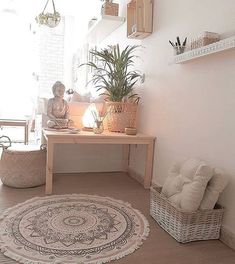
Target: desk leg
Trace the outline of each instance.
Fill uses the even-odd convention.
[[[54,144],[48,140],[47,145],[47,156],[46,173],[46,194],[52,194],[53,175],[53,158],[54,148]]]
[[[123,171],[126,172],[128,171],[129,163],[129,159],[130,145],[128,144],[124,144],[123,147],[123,160],[122,165],[123,163],[122,167],[123,165]]]
[[[147,146],[146,160],[144,182],[144,187],[145,189],[149,189],[151,184],[152,175],[153,163],[153,159],[154,145],[154,141],[151,141]]]
[[[28,131],[29,133],[28,129],[28,125],[26,122],[25,127],[25,135],[24,142],[25,140],[25,145],[28,144]]]

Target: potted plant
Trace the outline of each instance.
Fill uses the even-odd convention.
[[[115,3],[114,4],[112,0],[101,0],[103,3],[104,1],[104,3],[101,8],[101,14],[104,15],[118,16],[119,6],[119,4]]]
[[[122,50],[120,48],[118,44],[117,45],[102,49],[100,51],[96,50],[91,50],[90,52],[93,57],[95,62],[89,62],[85,64],[94,69],[91,80],[99,93],[104,96],[106,101],[108,114],[107,118],[108,120],[108,127],[110,131],[120,132],[124,132],[126,127],[136,127],[136,115],[139,98],[134,89],[136,84],[142,76],[138,71],[132,69],[134,65],[134,58],[137,57],[134,53],[139,46],[128,46]]]
[[[40,25],[45,25],[52,28],[56,27],[60,22],[61,18],[60,14],[56,11],[55,7],[54,0],[52,0],[53,10],[55,12],[51,13],[48,12],[46,14],[45,11],[49,2],[49,0],[48,0],[42,12],[35,18],[36,22]]]

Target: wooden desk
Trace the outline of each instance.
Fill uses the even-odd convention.
[[[28,132],[29,120],[24,119],[26,120],[10,119],[0,119],[0,127],[3,126],[13,126],[13,127],[17,126],[24,127],[24,141],[25,145],[28,144]]]
[[[85,132],[83,131],[77,134],[70,134],[67,132],[63,132],[51,131],[43,130],[43,135],[47,141],[47,154],[46,177],[46,194],[52,194],[53,178],[53,166],[54,148],[54,144],[60,143],[81,144],[123,144],[123,170],[128,172],[129,158],[130,144],[139,144],[147,146],[147,150],[145,166],[144,185],[145,188],[149,188],[151,183],[152,175],[153,160],[154,144],[155,138],[153,137],[142,134],[138,134],[134,136],[131,136],[120,133],[105,132],[102,134],[95,134],[92,132]]]

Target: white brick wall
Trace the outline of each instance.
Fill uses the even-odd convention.
[[[39,97],[51,97],[52,93],[51,88],[54,83],[58,80],[62,82],[64,81],[64,38],[65,40],[64,33],[64,18],[62,18],[60,24],[55,28],[50,28],[43,26],[40,27],[38,31],[39,36],[38,41],[39,39],[39,62],[40,66],[39,75]]]

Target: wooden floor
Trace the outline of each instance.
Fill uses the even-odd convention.
[[[150,225],[150,235],[141,247],[133,253],[117,261],[111,263],[126,264],[128,263],[133,264],[235,264],[235,252],[218,240],[204,241],[181,244],[177,242],[157,225],[155,221],[149,216],[149,191],[145,189],[137,182],[124,173],[83,173],[81,174],[59,174],[54,176],[54,194],[78,193],[91,194],[95,194],[103,196],[108,196],[130,202],[134,208],[138,209],[148,218]],[[15,189],[0,185],[0,207],[1,211],[18,203],[35,196],[44,196],[44,186],[35,188],[23,189]],[[0,264],[15,264],[16,262],[7,258],[0,253]]]

